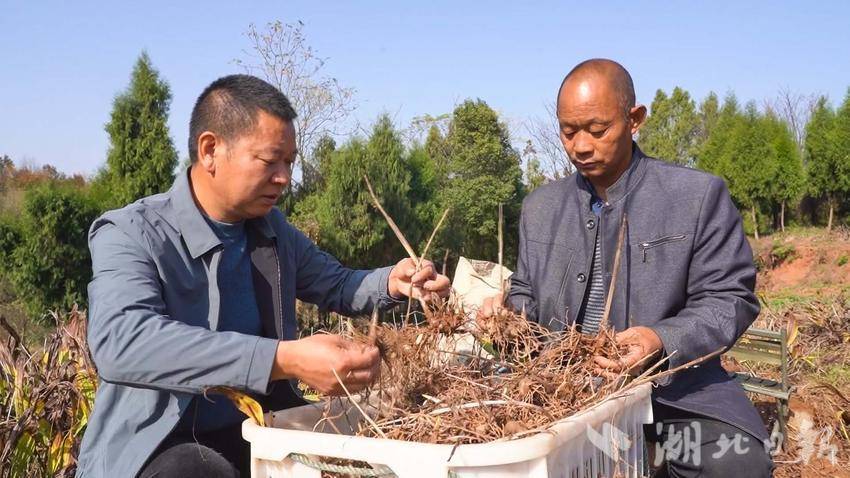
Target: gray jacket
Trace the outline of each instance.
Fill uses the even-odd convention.
[[[247,228],[254,289],[264,331],[261,337],[218,331],[219,295],[216,272],[222,249],[220,241],[203,218],[192,197],[188,172],[183,172],[168,192],[150,196],[119,210],[107,212],[93,223],[89,237],[94,276],[89,286],[88,343],[100,377],[94,408],[81,444],[77,477],[131,477],[137,474],[149,456],[176,425],[192,398],[211,386],[228,386],[254,394],[267,409],[278,409],[303,403],[288,381],[268,383],[278,339],[289,340],[296,338],[295,298],[347,315],[367,313],[375,307],[386,308],[398,303],[387,294],[388,268],[366,271],[347,270],[287,222],[276,208],[264,217],[248,221]]]
[[[590,209],[590,187],[578,174],[539,187],[525,199],[521,217],[518,265],[512,278],[508,301],[517,311],[525,307],[528,317],[555,331],[575,321],[585,295],[594,249],[594,238],[599,227],[605,284],[609,288],[621,216],[625,211],[628,224],[609,324],[620,330],[636,325],[651,327],[658,335],[673,367],[732,345],[758,315],[759,305],[754,292],[756,274],[751,250],[742,229],[741,219],[721,178],[647,157],[636,146],[629,168],[607,192],[608,202],[598,219]],[[693,369],[681,372],[664,382],[653,392],[656,401],[681,409],[696,412],[737,426],[763,440],[767,437],[765,425],[739,385],[727,375],[717,357]]]

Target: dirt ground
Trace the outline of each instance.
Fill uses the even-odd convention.
[[[821,296],[850,288],[850,232],[838,231],[827,235],[823,230],[802,229],[785,234],[777,234],[752,242],[754,253],[761,268],[757,285],[760,292],[768,296],[799,295]]]
[[[826,233],[821,230],[801,230],[752,241],[759,268],[758,289],[764,306],[758,325],[770,328],[787,327],[798,332],[790,348],[791,361],[790,380],[794,389],[790,405],[787,438],[783,451],[775,457],[777,477],[850,477],[850,234],[843,232]],[[776,403],[770,398],[752,396],[770,429],[776,418]],[[755,369],[760,376],[779,377],[777,368],[728,363],[729,367]]]

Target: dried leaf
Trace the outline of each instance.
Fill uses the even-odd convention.
[[[59,432],[55,434],[48,452],[48,468],[51,474],[55,474],[68,465],[72,461],[71,450],[71,446],[73,443],[73,438],[70,433],[66,434]]]
[[[792,317],[789,321],[787,331],[788,329],[787,345],[789,350],[793,350],[794,345],[799,335],[799,326],[797,323],[796,319]]]
[[[222,395],[231,400],[238,409],[260,426],[266,427],[262,408],[258,402],[246,394],[230,388],[224,387],[215,387],[206,390],[205,394],[217,394]]]

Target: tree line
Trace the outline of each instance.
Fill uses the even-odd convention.
[[[518,219],[523,198],[542,183],[572,174],[565,155],[557,149],[558,127],[550,120],[527,124],[525,132],[511,131],[493,108],[481,99],[465,99],[449,113],[417,117],[408,128],[401,128],[383,114],[366,128],[341,135],[336,122],[352,109],[353,90],[321,77],[322,60],[305,44],[300,25],[274,23],[263,34],[251,26],[256,49],[276,42],[288,45],[289,60],[261,54],[272,66],[243,65],[248,72],[272,71],[265,77],[278,86],[298,90],[292,97],[295,108],[307,107],[311,113],[297,121],[302,129],[299,164],[292,188],[279,205],[292,222],[322,247],[352,268],[388,265],[406,254],[379,212],[372,205],[363,178],[368,175],[378,197],[414,247],[422,248],[445,210],[450,210],[443,226],[428,254],[438,265],[454,263],[459,255],[496,261],[498,251],[497,210],[501,203],[504,213],[505,264],[511,267],[516,261]],[[697,105],[686,90],[676,87],[669,95],[659,89],[650,107],[650,115],[637,140],[646,153],[681,165],[707,170],[724,178],[751,234],[781,230],[789,223],[832,226],[846,223],[850,200],[850,92],[836,109],[824,97],[808,98],[790,94],[760,107],[751,102],[741,106],[732,92],[722,100],[713,92]],[[167,127],[171,95],[169,86],[143,52],[135,64],[128,87],[116,97],[106,130],[111,141],[104,166],[90,179],[64,176],[49,165],[40,169],[17,167],[6,155],[0,158],[0,282],[6,282],[31,316],[41,317],[49,309],[68,309],[74,303],[84,304],[91,268],[87,240],[88,226],[101,213],[169,188],[181,167]],[[299,75],[297,82],[273,66],[294,63],[308,64],[313,80]]]
[[[639,143],[646,153],[684,166],[698,168],[718,175],[726,181],[733,199],[741,210],[748,231],[758,238],[760,231],[784,230],[790,215],[797,224],[817,225],[824,222],[830,231],[836,222],[836,210],[845,213],[850,205],[850,89],[838,108],[833,108],[826,97],[803,97],[784,90],[777,99],[760,107],[753,101],[741,106],[733,92],[727,94],[721,103],[716,93],[710,93],[698,106],[686,90],[677,87],[669,94],[659,89],[650,107],[651,112],[639,135]]]

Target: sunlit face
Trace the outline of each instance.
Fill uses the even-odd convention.
[[[580,174],[598,186],[607,187],[613,184],[627,167],[630,161],[632,135],[637,132],[640,124],[633,121],[636,108],[628,113],[624,110],[618,97],[609,83],[600,77],[588,77],[569,80],[563,87],[558,100],[557,115],[559,123],[561,141],[572,163]]]
[[[234,140],[215,146],[215,170],[212,181],[213,191],[229,218],[248,219],[263,216],[270,212],[291,180],[292,166],[297,154],[295,131],[293,124],[261,111],[258,115],[256,125],[250,133],[243,134]]]

